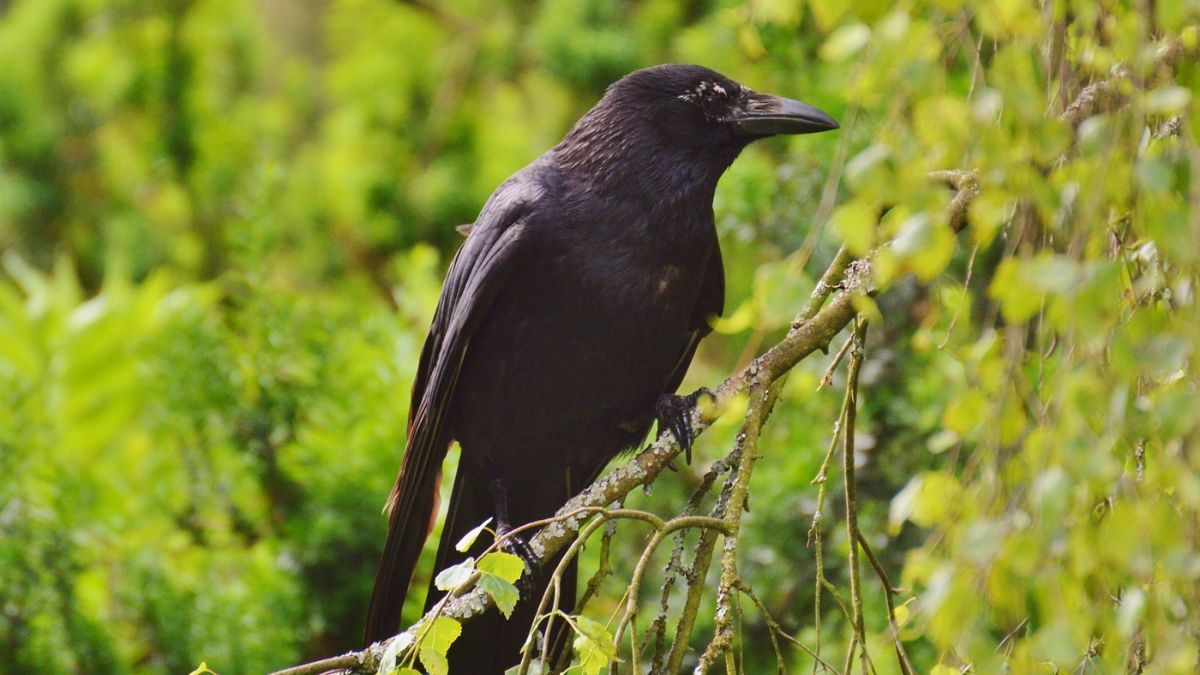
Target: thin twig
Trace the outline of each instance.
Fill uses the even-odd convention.
[[[823,541],[821,527],[827,493],[828,472],[841,435],[848,407],[851,401],[849,391],[847,390],[834,426],[830,441],[817,474],[809,484],[817,485],[818,489],[813,517],[807,536],[807,545],[814,549],[815,578],[814,583],[814,614],[815,646],[818,656],[822,645],[822,597],[825,590],[829,591],[840,607],[843,614],[852,620],[849,610],[833,585],[826,579],[824,572]],[[817,670],[818,663],[814,661],[813,674]]]
[[[734,481],[731,495],[724,520],[730,533],[736,534],[740,529],[741,521],[748,495],[750,477],[755,463],[759,457],[758,443],[762,426],[769,415],[779,392],[778,388],[759,380],[751,383],[749,390],[750,404],[746,421],[737,437],[740,448],[740,460],[735,474],[731,477]],[[729,652],[734,635],[732,624],[736,591],[735,585],[738,580],[737,563],[738,537],[726,535],[722,557],[722,569],[717,595],[716,627],[714,637],[702,654],[696,669],[697,673],[705,673],[715,663],[717,658]]]
[[[864,535],[859,530],[858,540],[872,567],[883,585],[890,629],[899,667],[903,675],[915,675],[916,672],[907,654],[899,635],[899,627],[896,621],[893,597],[901,592],[892,585],[889,577],[869,545]]]
[[[615,521],[609,521],[602,536],[598,555],[599,559],[597,570],[589,580],[583,593],[576,606],[576,611],[581,612],[588,602],[597,594],[602,583],[613,571],[610,563],[611,543],[616,531]]]
[[[666,567],[659,605],[659,610],[651,626],[654,648],[649,672],[659,672],[666,657],[666,629],[671,593],[680,573],[687,574],[682,562],[686,544],[685,531],[680,531],[676,536],[676,541]],[[705,474],[700,483],[694,491],[683,511],[683,515],[696,514],[704,498],[711,489],[717,476],[727,470],[728,462],[723,459],[715,462]],[[724,516],[722,512],[713,514],[717,518]],[[702,538],[710,531],[701,532]]]
[[[814,651],[792,636],[786,633],[770,613],[764,603],[751,588],[744,581],[738,580],[737,585],[738,590],[747,596],[755,603],[767,624],[771,635],[772,642],[778,654],[778,646],[776,642],[776,636],[783,637],[810,657],[829,672],[839,674],[837,668],[823,659]],[[781,660],[777,665],[782,669]]]
[[[668,656],[666,670],[657,672],[678,673],[681,667],[684,656],[688,648],[689,638],[697,618],[701,598],[714,552],[717,535],[714,530],[703,530],[694,553],[692,565],[685,575],[688,581],[688,589],[676,628],[674,641]],[[710,513],[714,516],[723,518],[732,492],[732,480],[727,480],[722,489]],[[732,466],[740,458],[740,449],[736,447],[728,457]]]
[[[832,385],[832,380],[834,373],[850,347],[852,342],[852,337],[848,337],[844,342],[842,346],[832,359],[830,364],[821,379],[816,389],[820,391],[823,387]]]
[[[866,674],[866,634],[863,621],[863,585],[858,572],[858,511],[857,484],[854,478],[854,421],[858,416],[858,372],[863,364],[863,344],[866,334],[866,318],[859,317],[853,334],[854,344],[850,356],[850,371],[846,377],[846,408],[844,428],[842,432],[842,481],[846,494],[846,537],[851,547],[846,564],[850,571],[850,601],[854,611],[854,637],[846,654],[846,673],[850,675],[850,665],[853,660],[855,643],[862,645],[863,673]]]
[[[561,579],[567,567],[594,531],[613,519],[627,519],[643,521],[654,526],[657,538],[684,528],[713,528],[723,532],[727,526],[723,520],[701,516],[679,516],[666,521],[649,512],[631,509],[600,509],[582,509],[596,513],[598,517],[587,524],[581,531],[561,558],[551,577],[552,581],[544,592],[534,616],[545,616],[552,600],[557,608],[561,589]],[[527,672],[531,660],[532,649],[528,649],[523,656],[519,673]],[[544,634],[550,634],[553,627],[554,615],[549,614]],[[531,634],[538,629],[536,623],[531,629]],[[546,653],[543,652],[543,669]],[[636,581],[640,582],[640,576]],[[535,642],[530,640],[531,645]]]
[[[849,544],[848,562],[853,620],[855,635],[850,644],[847,655],[845,672],[849,675],[857,642],[862,648],[863,672],[867,673],[866,662],[868,658],[863,615],[863,602],[859,572],[858,549],[859,538],[858,533],[854,443],[859,373],[863,357],[865,335],[868,323],[866,319],[860,317],[856,325],[846,388],[848,404],[845,411],[845,423],[843,433],[843,474],[847,536]]]

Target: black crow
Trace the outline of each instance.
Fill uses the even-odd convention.
[[[451,264],[422,354],[413,388],[406,453],[389,502],[389,532],[368,614],[366,642],[382,640],[396,633],[403,600],[433,518],[442,461],[453,440],[463,448],[435,563],[438,571],[466,557],[453,547],[465,533],[492,516],[501,531],[549,516],[594,479],[611,458],[643,441],[655,419],[690,450],[689,400],[674,395],[711,320],[724,310],[724,274],[711,204],[719,177],[751,141],[778,134],[803,134],[838,128],[831,116],[807,104],[751,90],[710,69],[692,65],[664,65],[634,72],[610,86],[600,101],[576,123],[559,144],[504,182],[488,200]],[[507,622],[495,611],[468,623],[450,651],[451,673],[499,673],[517,662],[547,580],[537,575]],[[574,605],[575,567],[562,581],[565,612]],[[441,595],[431,586],[426,607]]]

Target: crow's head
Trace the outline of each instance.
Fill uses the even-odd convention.
[[[719,143],[744,144],[754,139],[781,134],[804,134],[837,129],[839,124],[826,113],[810,105],[790,99],[756,92],[710,69],[694,65],[668,64],[637,71],[621,79],[610,87],[600,105],[623,109],[658,129],[670,139],[687,144],[700,143],[706,144]]]
[[[703,165],[705,173],[719,175],[746,145],[757,139],[783,134],[804,134],[837,129],[839,124],[825,112],[799,101],[754,91],[710,69],[695,65],[667,64],[636,71],[612,84],[598,104],[576,124],[560,146],[560,153],[569,164],[594,170],[626,168],[639,173],[670,160],[677,169],[682,164]]]

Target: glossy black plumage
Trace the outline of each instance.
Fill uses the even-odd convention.
[[[557,146],[502,184],[487,202],[450,267],[414,383],[408,441],[401,471],[390,500],[389,534],[368,616],[366,641],[385,639],[396,631],[403,598],[428,529],[439,470],[449,444],[457,439],[463,452],[437,557],[437,570],[463,557],[452,546],[465,532],[494,514],[496,485],[507,491],[508,518],[514,526],[547,517],[594,478],[609,460],[644,439],[654,419],[656,401],[676,390],[712,317],[721,313],[724,302],[724,276],[712,213],[713,192],[722,173],[750,141],[775,133],[801,133],[837,127],[827,115],[798,102],[757,94],[712,71],[695,66],[669,65],[638,71],[615,83]],[[468,624],[451,650],[452,673],[497,673],[516,663],[545,579],[504,623],[496,612]],[[574,598],[574,568],[566,586],[567,612]]]

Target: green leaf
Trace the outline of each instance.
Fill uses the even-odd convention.
[[[819,53],[821,58],[828,61],[842,61],[861,50],[870,41],[871,31],[867,26],[861,23],[854,23],[840,27],[833,32],[822,46]]]
[[[474,543],[478,537],[487,527],[491,523],[493,519],[490,517],[482,523],[471,530],[459,540],[455,546],[456,550],[460,552],[466,552]]]
[[[846,162],[845,175],[848,184],[857,189],[868,187],[872,180],[885,173],[882,169],[884,164],[890,157],[892,152],[890,147],[879,142],[866,148]],[[875,220],[873,211],[870,220]]]
[[[831,217],[832,225],[854,255],[860,256],[868,252],[874,243],[877,218],[875,212],[865,204],[858,202],[851,202],[835,209]]]
[[[989,289],[990,294],[998,301],[1005,320],[1011,323],[1021,323],[1034,316],[1040,309],[1043,299],[1042,295],[1034,290],[1023,276],[1018,260],[1010,258],[1002,261],[996,271]]]
[[[987,413],[987,398],[977,390],[970,390],[963,393],[950,401],[943,414],[943,426],[961,437],[966,436],[982,424]]]
[[[958,97],[943,95],[924,100],[918,102],[913,114],[914,129],[919,139],[932,151],[955,146],[968,140],[971,132],[970,125],[971,111],[966,101]]]
[[[576,616],[575,620],[580,632],[574,640],[574,648],[579,657],[581,664],[581,670],[584,675],[597,675],[605,669],[611,661],[616,660],[616,648],[611,635],[604,625],[583,616]]]
[[[440,654],[445,655],[453,642],[461,635],[462,629],[461,625],[457,620],[443,616],[437,616],[421,641],[422,652],[428,649]]]
[[[941,523],[953,512],[954,506],[961,492],[961,486],[955,477],[949,473],[936,471],[926,473],[918,477],[920,481],[920,489],[909,518],[915,523],[923,527],[931,527]]]
[[[493,574],[482,573],[477,585],[491,596],[500,611],[506,619],[510,616],[519,598],[519,593],[515,585]]]
[[[1065,255],[1042,254],[1031,259],[1022,261],[1023,273],[1034,287],[1047,293],[1062,294],[1074,291],[1083,279],[1083,271],[1077,261]]]
[[[1165,193],[1173,186],[1174,177],[1171,164],[1160,157],[1147,157],[1137,163],[1136,172],[1139,184],[1148,191],[1154,193]]]
[[[851,301],[852,306],[861,314],[874,323],[882,325],[884,322],[884,316],[873,298],[866,294],[862,295],[855,295]]]
[[[915,477],[893,497],[889,509],[887,530],[890,535],[898,534],[905,521],[909,520],[922,527],[931,527],[942,522],[952,511],[955,500],[961,492],[961,486],[953,476],[945,472],[927,472]]]
[[[826,32],[843,16],[850,10],[850,6],[844,3],[828,2],[811,2],[809,6],[819,30]]]
[[[477,566],[481,574],[478,584],[492,598],[503,615],[508,618],[520,596],[514,584],[525,571],[525,563],[520,557],[506,552],[493,552],[481,557]]]
[[[956,240],[953,235],[945,225],[934,223],[926,213],[917,213],[902,221],[894,246],[895,251],[908,262],[913,272],[923,280],[928,281],[942,272],[953,256]]]
[[[968,208],[968,226],[974,241],[985,247],[992,242],[1001,227],[1011,214],[1013,207],[1012,199],[1006,193],[992,189],[984,189],[970,204]]]
[[[380,675],[388,675],[396,669],[399,654],[412,645],[414,638],[412,634],[406,631],[393,640],[388,644],[380,658],[380,664],[376,674]]]
[[[525,563],[521,558],[510,553],[500,551],[489,553],[481,558],[476,567],[482,572],[494,575],[509,583],[515,583],[525,571]]]
[[[911,615],[911,611],[909,605],[915,601],[917,597],[912,597],[901,604],[896,606],[893,617],[897,627],[903,627],[908,621]]]
[[[420,660],[429,675],[448,675],[449,671],[449,665],[446,655],[427,648],[422,648],[419,653]]]
[[[435,578],[435,586],[440,590],[446,591],[453,590],[467,581],[475,570],[475,561],[474,557],[469,557],[463,561],[439,572]]]
[[[1191,93],[1187,88],[1180,86],[1172,86],[1155,89],[1147,93],[1144,100],[1144,105],[1147,112],[1166,115],[1177,114],[1183,111],[1191,100]]]

